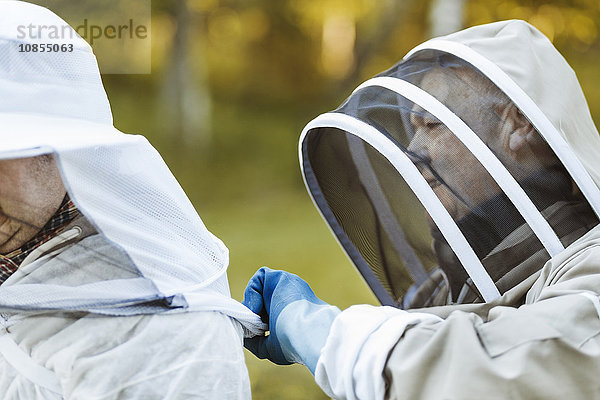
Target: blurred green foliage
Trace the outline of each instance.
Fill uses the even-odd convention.
[[[288,269],[304,277],[320,297],[343,308],[355,303],[376,303],[374,298],[339,248],[305,193],[297,162],[297,140],[304,125],[315,116],[336,107],[361,81],[391,66],[411,48],[428,38],[430,30],[428,15],[431,1],[406,0],[373,2],[365,0],[187,0],[187,40],[184,44],[189,68],[184,89],[204,94],[203,101],[182,103],[205,116],[202,123],[185,131],[173,108],[182,106],[168,89],[173,83],[175,36],[183,24],[176,8],[179,1],[154,0],[152,20],[152,75],[104,75],[104,81],[112,104],[116,127],[127,132],[144,134],[159,150],[190,197],[208,227],[229,246],[231,257],[229,276],[233,298],[241,299],[245,284],[255,270],[263,265]],[[526,19],[549,36],[577,72],[596,120],[600,115],[600,70],[596,65],[600,57],[599,23],[600,3],[596,0],[548,1],[526,0],[465,0],[462,25],[466,26],[512,18]],[[248,363],[255,399],[291,399],[324,398],[306,369],[300,366],[282,367],[258,360],[249,355]]]

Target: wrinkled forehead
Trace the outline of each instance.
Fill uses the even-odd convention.
[[[434,95],[442,102],[451,98],[453,94],[456,96],[460,90],[454,83],[452,77],[443,72],[441,68],[434,68],[424,74],[421,80],[421,85],[422,89]],[[455,90],[451,90],[453,86]]]
[[[503,101],[507,98],[499,90],[495,89],[494,84],[468,65],[462,65],[454,64],[450,66],[445,66],[436,60],[430,60],[431,64],[429,69],[423,69],[422,75],[413,81],[422,89],[432,95],[440,101],[450,107],[482,107],[490,105],[485,97],[494,96],[498,101]]]

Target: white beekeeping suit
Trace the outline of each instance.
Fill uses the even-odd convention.
[[[258,317],[230,297],[227,279],[228,250],[206,227],[155,149],[141,136],[124,134],[113,128],[111,112],[91,47],[70,28],[61,40],[48,37],[49,29],[41,30],[42,35],[23,36],[18,28],[30,26],[65,27],[69,25],[47,9],[18,1],[1,1],[0,6],[0,161],[52,154],[61,173],[68,195],[81,213],[58,234],[31,253],[0,287],[0,309],[3,319],[0,341],[0,396],[5,399],[66,398],[72,399],[153,398],[250,398],[250,389],[241,346],[241,338],[263,332],[264,326]],[[22,52],[19,45],[38,45],[42,43],[61,44],[61,52]]]
[[[431,40],[413,49],[400,63],[358,87],[338,110],[317,117],[307,125],[300,139],[300,157],[305,180],[315,204],[352,261],[383,304],[397,308],[354,306],[335,317],[316,365],[315,376],[324,391],[337,398],[463,399],[468,398],[599,398],[597,377],[600,372],[600,262],[598,217],[600,210],[600,140],[575,74],[545,36],[524,21],[506,21],[476,27]]]

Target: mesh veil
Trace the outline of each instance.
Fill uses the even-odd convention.
[[[503,91],[495,78],[443,46],[423,45],[395,66],[362,85],[334,112],[318,117],[305,128],[300,143],[301,161],[306,184],[317,206],[346,252],[382,303],[407,308],[488,301],[506,292],[539,270],[545,262],[597,225],[597,185],[592,181],[596,171],[589,173],[567,146],[560,146],[561,154],[557,153],[554,144],[564,139],[554,130],[543,128],[536,115],[544,112],[523,107],[523,100]],[[483,40],[521,32],[520,40],[511,42],[513,46],[528,46],[528,40],[539,41],[541,34],[519,21],[471,30],[469,37]]]
[[[88,291],[70,287],[51,287],[42,283],[19,288],[19,296],[0,285],[0,309],[38,310],[47,308],[70,309],[118,314],[140,312],[140,307],[127,311],[126,305],[142,305],[162,301],[164,311],[171,309],[220,311],[237,319],[255,334],[263,328],[260,318],[230,298],[227,279],[228,251],[222,242],[208,231],[192,205],[156,150],[141,136],[124,134],[113,128],[110,106],[102,85],[96,61],[89,45],[75,33],[58,42],[47,37],[19,39],[17,27],[33,23],[48,26],[67,26],[65,22],[46,9],[26,3],[7,1],[0,3],[0,153],[2,159],[28,157],[50,153],[54,154],[70,197],[101,234],[132,261],[137,277],[130,279],[100,282]],[[73,45],[73,52],[20,53],[18,45],[24,43],[33,44],[47,42]]]

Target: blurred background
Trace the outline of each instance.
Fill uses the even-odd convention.
[[[514,18],[527,20],[548,36],[576,70],[596,122],[600,115],[600,38],[600,2],[596,0],[518,1],[496,0],[152,0],[152,73],[147,75],[105,75],[103,79],[112,105],[116,126],[123,131],[144,134],[161,153],[211,231],[224,241],[232,254],[229,275],[232,296],[240,301],[247,281],[258,267],[265,265],[292,271],[307,279],[319,297],[342,308],[357,303],[377,302],[345,257],[312,204],[304,188],[298,167],[297,140],[304,125],[317,115],[337,107],[357,84],[393,65],[414,46],[431,37],[473,25]],[[254,399],[325,399],[309,372],[302,366],[276,366],[246,353]]]

